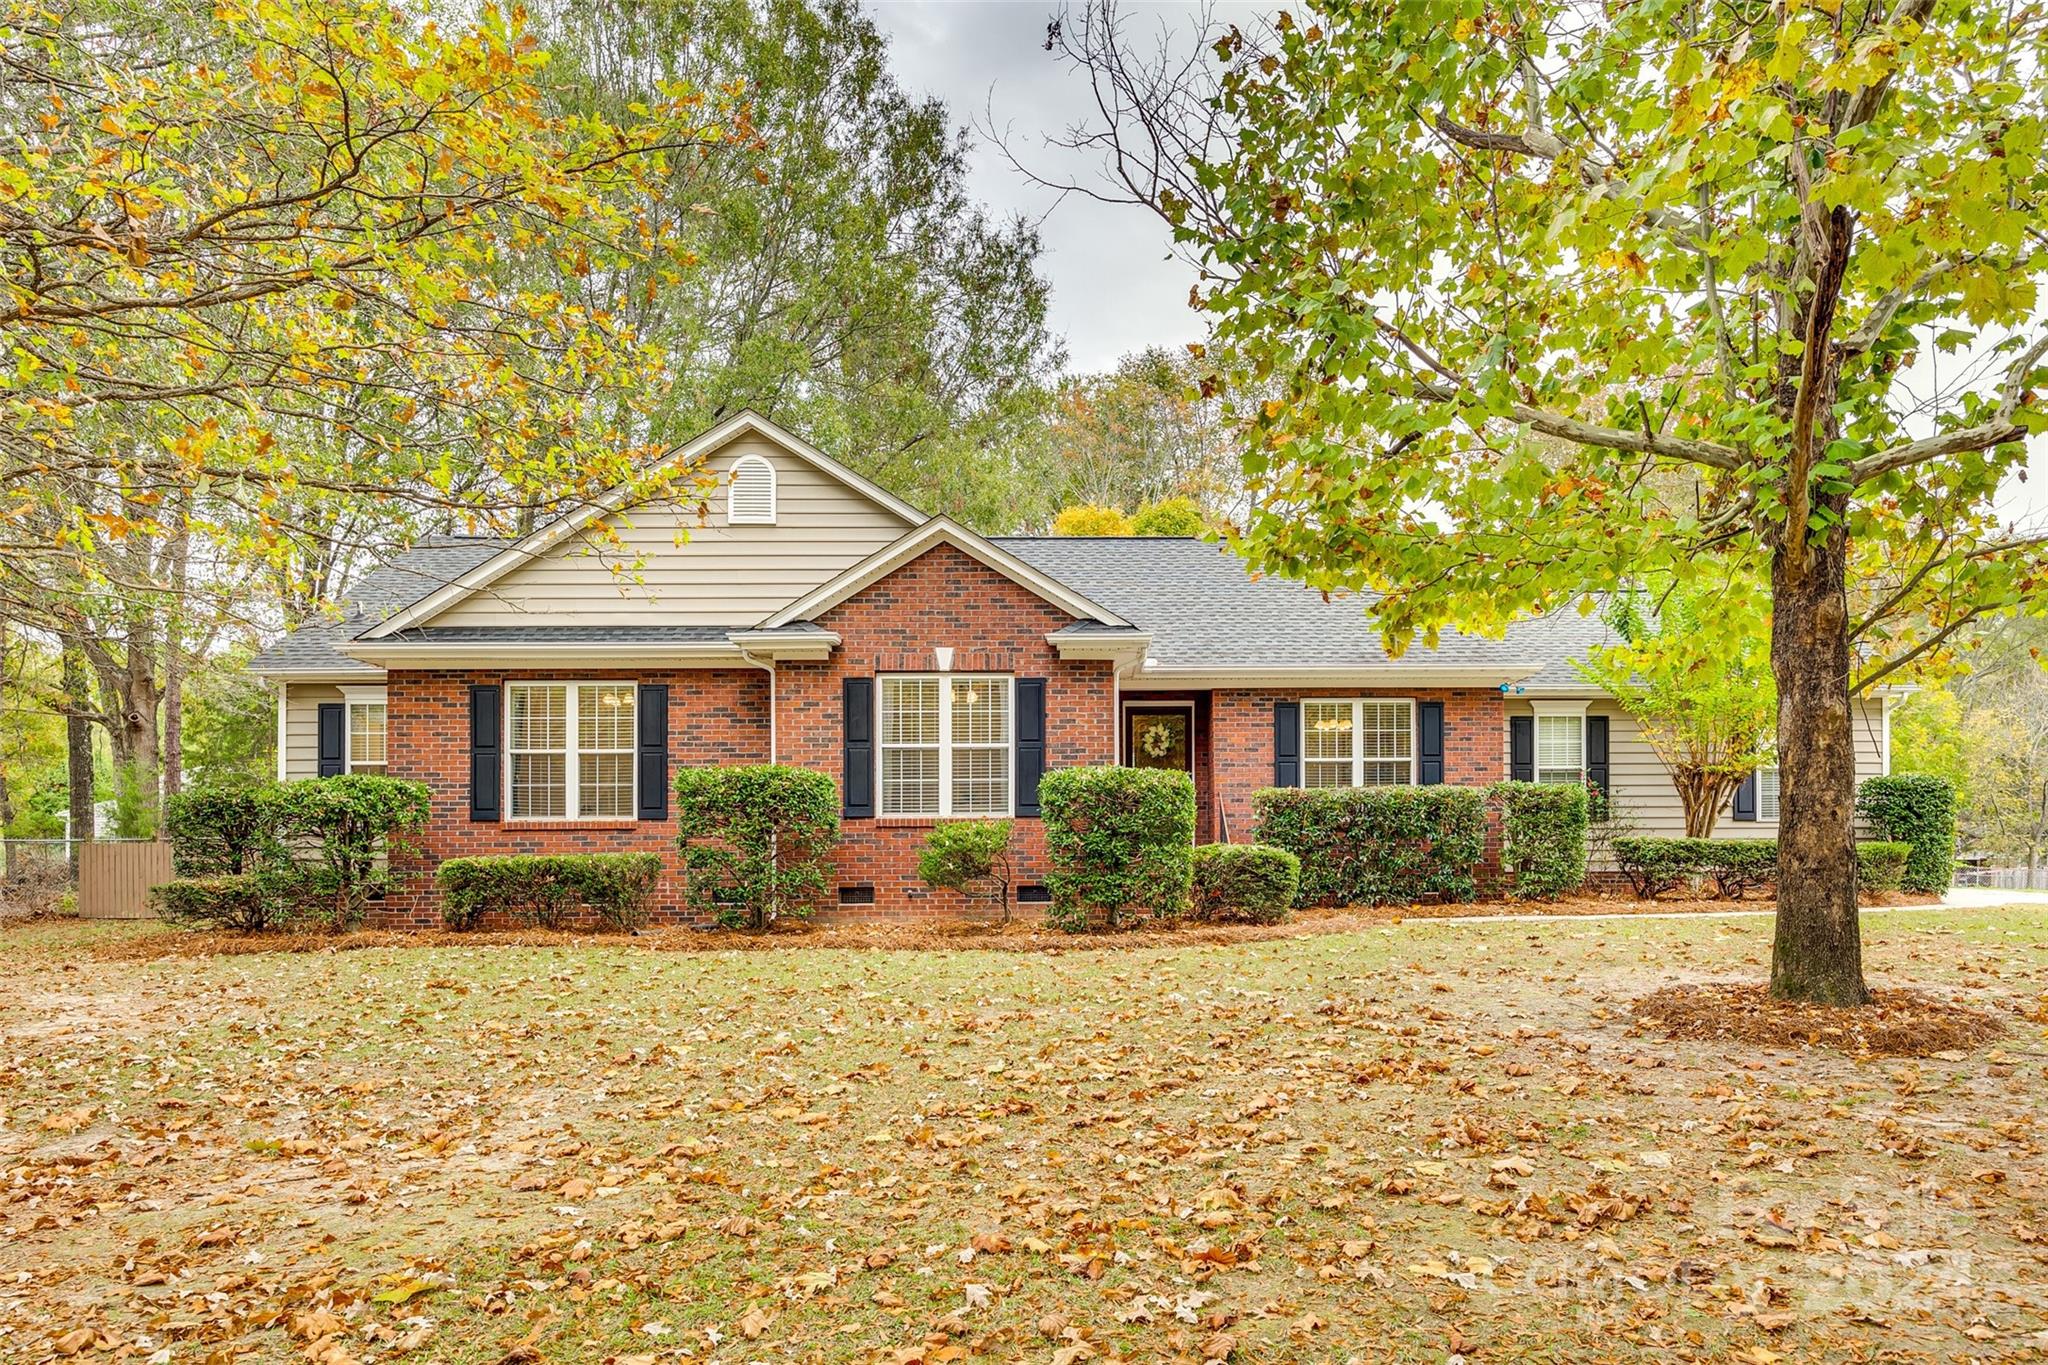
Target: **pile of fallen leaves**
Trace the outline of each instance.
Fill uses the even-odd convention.
[[[1919,1057],[1972,1049],[2002,1035],[2006,1024],[1993,1015],[1910,988],[1874,988],[1869,1006],[1841,1007],[1775,1000],[1763,984],[1724,982],[1669,986],[1637,1001],[1632,1008],[1637,1020],[1675,1038],[1708,1041],[1731,1041],[1771,1048],[1826,1047],[1858,1055]]]

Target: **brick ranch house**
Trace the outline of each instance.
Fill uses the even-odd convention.
[[[434,797],[423,857],[376,914],[388,926],[438,923],[433,866],[448,856],[526,852],[656,850],[668,859],[654,918],[688,920],[675,854],[670,782],[677,765],[785,762],[828,772],[843,792],[844,838],[838,857],[838,914],[860,918],[955,914],[962,907],[917,879],[916,856],[930,826],[948,818],[1015,816],[1024,900],[1042,899],[1045,868],[1036,786],[1048,768],[1114,763],[1185,768],[1196,782],[1200,840],[1248,841],[1256,790],[1276,785],[1487,784],[1502,778],[1602,784],[1634,833],[1683,833],[1677,793],[1630,719],[1571,666],[1606,634],[1601,621],[1571,610],[1516,625],[1499,641],[1446,632],[1438,646],[1390,658],[1357,600],[1331,600],[1289,581],[1253,579],[1226,550],[1193,539],[982,537],[944,518],[927,516],[760,417],[743,413],[675,453],[718,478],[705,510],[590,508],[518,541],[448,536],[425,540],[357,585],[344,619],[301,626],[253,664],[277,692],[280,778],[373,771],[426,782]],[[1728,834],[1774,834],[1778,775],[1767,769],[1734,799]],[[1858,772],[1888,768],[1888,697],[1858,703]],[[624,546],[600,544],[591,523],[604,514]]]

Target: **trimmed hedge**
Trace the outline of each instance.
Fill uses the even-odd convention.
[[[473,929],[487,913],[498,913],[552,927],[562,922],[574,906],[581,905],[598,915],[610,928],[635,930],[647,922],[649,904],[661,871],[661,856],[651,852],[481,856],[450,859],[441,863],[435,875],[443,893],[444,921],[455,930]]]
[[[1142,911],[1156,918],[1171,918],[1185,911],[1191,886],[1195,809],[1194,781],[1186,772],[1108,766],[1067,768],[1044,774],[1039,792],[1050,872],[1047,881],[1052,897],[1048,921],[1069,932],[1121,927],[1132,912]]]
[[[1696,877],[1712,880],[1715,895],[1736,899],[1749,889],[1770,885],[1777,879],[1777,840],[1693,839],[1638,839],[1614,840],[1616,865],[1628,876],[1638,895],[1650,900]],[[1908,865],[1911,846],[1897,841],[1869,841],[1856,844],[1859,889],[1870,891],[1900,890],[1900,877]]]
[[[1885,892],[1900,891],[1913,849],[1912,845],[1899,841],[1867,841],[1856,844],[1859,885],[1864,890]]]
[[[1238,921],[1263,924],[1281,922],[1287,915],[1299,890],[1302,864],[1292,852],[1268,845],[1209,844],[1194,848],[1192,855],[1192,917],[1206,921]]]
[[[944,821],[933,828],[919,857],[919,876],[933,888],[953,890],[970,899],[998,901],[1003,924],[1009,922],[1011,908],[1009,891],[1014,872],[1011,845],[1013,822],[1008,819]]]
[[[1465,901],[1476,895],[1475,871],[1485,852],[1485,792],[1475,788],[1433,785],[1339,789],[1267,788],[1254,794],[1254,839],[1295,854],[1301,870],[1296,906],[1410,903],[1432,893],[1446,900]]]
[[[1579,889],[1586,879],[1590,789],[1582,785],[1507,781],[1494,784],[1488,794],[1501,812],[1503,870],[1507,892],[1519,898],[1552,899]]]
[[[243,874],[274,856],[274,819],[271,808],[275,783],[258,786],[187,791],[169,796],[165,802],[165,832],[172,845],[173,869],[180,878],[199,878]]]
[[[1908,843],[1912,851],[1906,863],[1901,884],[1905,890],[1938,894],[1947,890],[1953,881],[1956,840],[1955,791],[1947,779],[1926,774],[1867,778],[1858,788],[1857,813],[1883,840]]]
[[[258,932],[270,926],[273,901],[261,879],[251,874],[224,875],[182,878],[155,886],[148,894],[158,916],[167,922],[185,927]]]
[[[824,773],[788,765],[682,768],[675,777],[678,834],[690,898],[724,926],[764,928],[783,915],[808,917],[825,895],[834,877],[832,855],[840,836],[840,800],[836,782]]]

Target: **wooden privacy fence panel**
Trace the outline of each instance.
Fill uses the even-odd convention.
[[[79,848],[78,911],[80,917],[98,919],[140,919],[153,917],[148,894],[152,887],[173,879],[170,843],[157,841],[94,841],[83,842]]]

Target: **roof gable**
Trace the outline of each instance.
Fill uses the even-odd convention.
[[[356,637],[365,640],[384,639],[427,623],[472,600],[522,569],[570,551],[580,533],[603,517],[629,509],[622,489],[564,516],[502,550],[454,580],[419,598]],[[927,520],[922,512],[829,457],[800,438],[753,412],[743,412],[700,435],[671,453],[658,468],[665,469],[700,462],[750,436],[816,472],[815,476],[853,495],[875,510],[862,515],[883,517],[881,535],[890,535],[889,523],[913,527]],[[792,526],[782,535],[794,544],[801,532]],[[776,534],[780,528],[771,525],[756,528],[763,533]],[[731,621],[732,626],[752,624],[751,619]]]
[[[1079,620],[1091,620],[1114,626],[1130,626],[1125,618],[945,516],[931,519],[770,616],[763,624],[771,628],[816,618],[940,544],[949,545]]]

